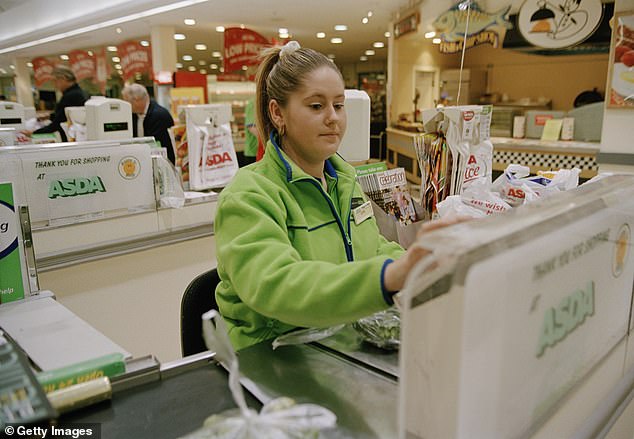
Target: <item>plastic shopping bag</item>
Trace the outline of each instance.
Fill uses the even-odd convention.
[[[217,311],[211,310],[203,315],[203,334],[207,347],[216,353],[216,359],[225,365],[229,371],[229,387],[238,408],[210,416],[205,421],[201,428],[183,437],[182,439],[285,439],[318,438],[321,431],[333,428],[336,424],[336,416],[326,408],[313,404],[297,404],[292,399],[284,397],[271,400],[264,405],[259,413],[247,406],[240,382],[239,366],[237,357],[230,342],[224,321]]]

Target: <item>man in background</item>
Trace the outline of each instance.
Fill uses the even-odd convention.
[[[131,104],[133,115],[132,119],[133,129],[133,136],[138,137],[153,136],[167,151],[168,158],[174,165],[175,161],[175,156],[171,138],[167,130],[175,124],[168,110],[161,106],[150,98],[146,88],[140,84],[133,83],[125,86],[122,92],[122,98]]]
[[[67,121],[65,110],[66,107],[83,106],[87,99],[87,94],[81,89],[77,83],[76,78],[72,70],[65,66],[57,66],[53,71],[53,75],[55,83],[55,88],[62,93],[62,97],[56,105],[54,113],[51,120],[51,123],[34,131],[21,131],[27,135],[59,132],[63,142],[67,142],[67,136],[60,124]]]

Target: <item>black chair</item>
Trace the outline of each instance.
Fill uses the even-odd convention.
[[[218,309],[215,297],[215,289],[220,280],[216,268],[199,275],[190,282],[183,295],[181,302],[181,348],[183,357],[202,352],[207,350],[202,333],[202,322],[201,315],[211,309]]]

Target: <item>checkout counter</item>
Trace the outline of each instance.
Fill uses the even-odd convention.
[[[255,409],[272,398],[282,395],[322,405],[338,415],[337,431],[328,431],[323,437],[350,438],[573,438],[630,438],[634,427],[634,318],[632,312],[634,269],[631,229],[634,222],[634,176],[612,176],[504,214],[438,231],[425,240],[434,255],[420,262],[409,277],[398,299],[402,306],[402,339],[400,352],[374,349],[347,328],[327,339],[306,345],[284,346],[273,351],[268,341],[239,352],[243,386],[249,391],[248,404]],[[113,380],[113,400],[61,416],[60,422],[98,422],[104,437],[179,437],[200,427],[205,417],[232,407],[225,371],[213,362],[213,353],[208,352],[159,364],[150,358],[131,360],[130,372]]]

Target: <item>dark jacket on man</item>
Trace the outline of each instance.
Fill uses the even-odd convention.
[[[158,104],[154,100],[150,99],[150,101],[147,112],[143,121],[144,136],[153,136],[167,151],[168,159],[175,164],[175,155],[168,129],[174,125],[173,119],[168,110]],[[138,115],[134,112],[132,123],[134,137],[138,136],[137,127]]]
[[[85,92],[81,89],[77,83],[74,83],[63,92],[60,101],[56,104],[55,111],[50,124],[33,132],[34,134],[51,133],[58,131],[60,134],[63,142],[67,141],[66,135],[60,124],[67,121],[65,110],[66,107],[79,106],[83,106],[88,98]]]

